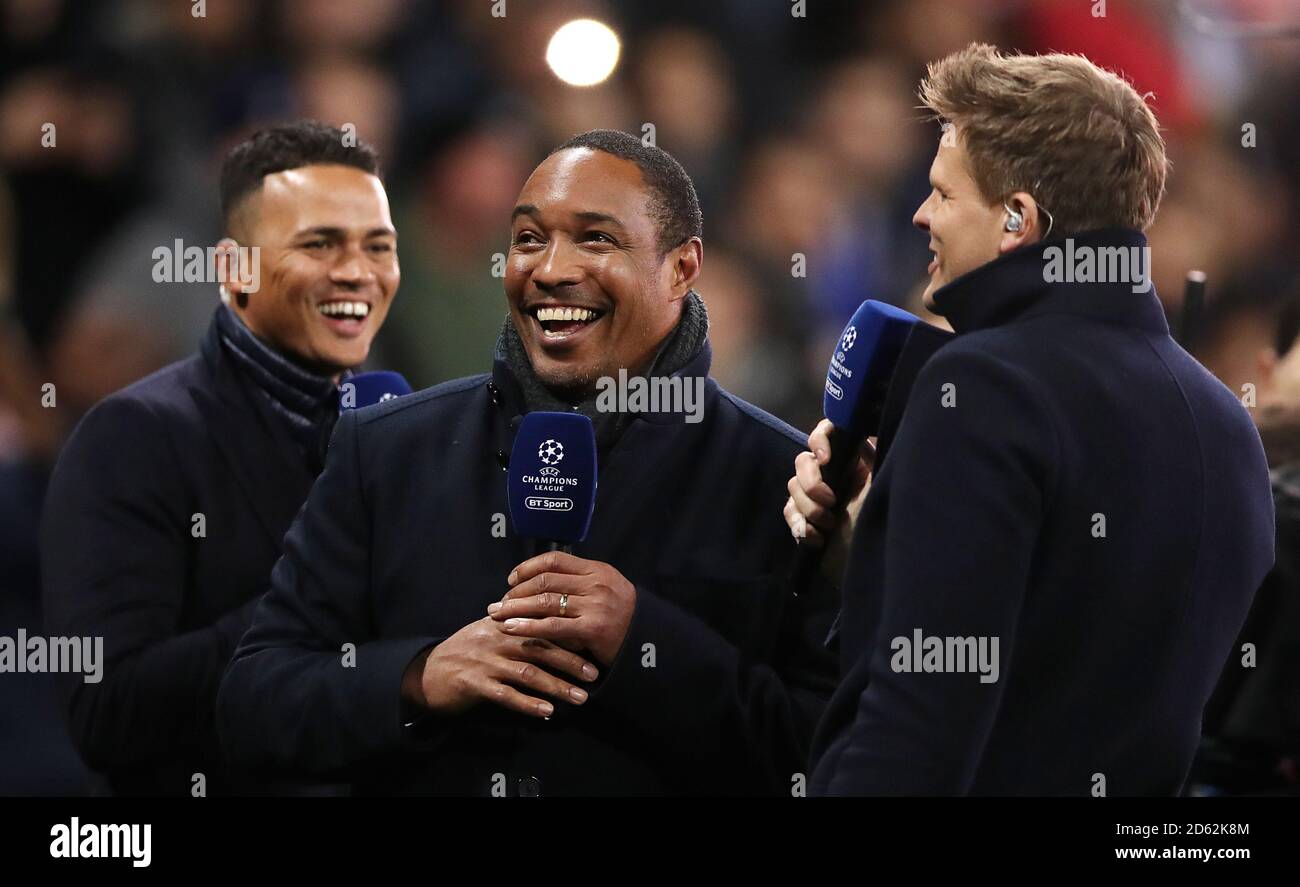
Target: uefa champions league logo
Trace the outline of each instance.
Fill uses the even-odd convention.
[[[840,345],[841,349],[846,352],[852,348],[856,342],[857,334],[856,327],[852,325],[843,333]]]
[[[539,447],[538,455],[543,464],[549,466],[558,464],[564,458],[563,445],[554,439],[546,439]]]
[[[573,511],[575,504],[571,494],[577,491],[583,482],[580,478],[566,476],[555,466],[565,458],[563,443],[549,437],[539,444],[537,454],[542,465],[535,474],[525,473],[519,480],[530,489],[522,502],[524,508],[535,511],[559,513]],[[582,462],[582,453],[579,447],[578,458]]]

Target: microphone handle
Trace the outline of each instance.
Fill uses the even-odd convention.
[[[855,436],[843,429],[833,427],[829,435],[831,451],[830,461],[821,469],[823,478],[835,494],[837,505],[842,506],[861,450],[863,437]]]
[[[1188,272],[1185,285],[1185,292],[1179,327],[1178,343],[1188,350],[1192,350],[1198,344],[1202,315],[1204,310],[1206,289],[1206,276],[1203,271],[1193,270]]]
[[[568,554],[572,554],[572,544],[566,543],[551,540],[545,543],[545,549],[547,552],[554,551],[559,551]]]
[[[823,478],[835,494],[837,505],[843,506],[857,460],[860,454],[862,438],[840,428],[833,428],[829,436],[831,450],[830,459],[821,469]],[[826,548],[830,541],[825,539],[821,547],[801,544],[795,555],[789,581],[793,594],[797,596],[816,577]]]

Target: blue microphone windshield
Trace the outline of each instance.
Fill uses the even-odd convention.
[[[516,434],[511,454],[508,475],[508,499],[512,523],[516,532],[525,537],[567,544],[583,541],[587,535],[595,503],[597,480],[596,442],[592,421],[581,413],[531,412],[524,417]]]
[[[340,411],[368,406],[411,393],[412,388],[401,374],[390,371],[375,371],[356,374],[344,381],[340,386]]]
[[[873,432],[893,370],[903,345],[919,318],[908,312],[883,302],[867,299],[859,307],[840,336],[828,368],[824,396],[824,415],[839,429],[854,437],[868,436]]]

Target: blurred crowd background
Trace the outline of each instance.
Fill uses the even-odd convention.
[[[1260,352],[1275,345],[1282,309],[1300,293],[1300,113],[1300,36],[1244,40],[1197,26],[1207,18],[1244,23],[1300,23],[1299,0],[1111,0],[1098,18],[1093,0],[807,0],[805,17],[792,16],[792,0],[265,0],[207,0],[200,18],[189,0],[0,0],[0,309],[0,634],[40,625],[35,530],[45,478],[62,441],[81,414],[106,394],[192,352],[218,301],[215,284],[153,283],[153,250],[177,240],[205,246],[218,240],[217,173],[226,150],[263,124],[303,116],[348,125],[381,151],[399,236],[403,282],[370,364],[403,372],[416,388],[487,369],[506,306],[491,256],[507,249],[510,210],[523,180],[551,147],[587,128],[618,128],[640,135],[653,122],[656,142],[678,158],[696,182],[705,216],[705,264],[699,288],[710,312],[715,375],[724,386],[806,430],[816,421],[829,347],[853,308],[868,296],[920,310],[916,302],[928,259],[927,237],[911,227],[939,131],[917,108],[915,89],[927,63],[976,40],[1025,51],[1078,51],[1151,93],[1173,164],[1167,195],[1151,232],[1155,286],[1176,319],[1189,269],[1207,272],[1209,309],[1193,350],[1234,392],[1257,379]],[[0,793],[77,792],[85,781],[47,686],[37,675],[0,678]],[[612,78],[580,89],[562,84],[544,64],[546,42],[561,23],[595,17],[618,31],[624,53]],[[58,409],[41,408],[41,385],[55,383]],[[43,148],[39,133],[44,122],[56,125],[57,148]],[[806,256],[806,277],[791,274],[795,253]]]

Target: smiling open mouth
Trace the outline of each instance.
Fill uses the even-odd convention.
[[[336,335],[351,339],[360,336],[366,330],[371,306],[368,302],[352,299],[336,299],[316,304],[316,308],[328,328]]]
[[[559,341],[567,338],[580,332],[598,321],[604,316],[604,312],[594,309],[570,306],[547,306],[536,306],[528,311],[539,324],[546,339]]]
[[[321,302],[315,309],[327,317],[338,317],[359,320],[365,320],[370,313],[370,306],[364,302],[354,302],[343,300],[335,302]]]

